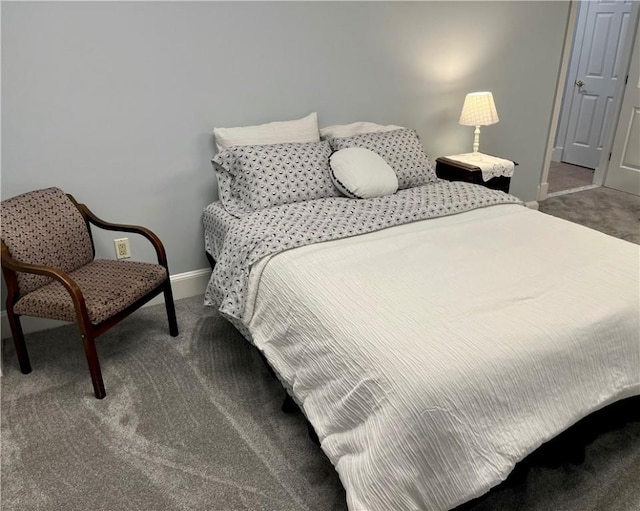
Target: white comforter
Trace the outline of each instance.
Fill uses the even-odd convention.
[[[288,386],[318,433],[322,448],[335,466],[346,489],[349,508],[354,511],[429,509],[448,509],[480,495],[499,483],[525,455],[587,414],[618,399],[640,393],[640,345],[639,246],[515,205],[499,205],[450,216],[422,221],[369,234],[294,249],[260,261],[252,270],[245,323],[255,342]]]

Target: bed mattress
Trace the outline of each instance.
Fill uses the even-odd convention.
[[[323,449],[338,470],[351,510],[447,510],[482,494],[505,479],[517,462],[543,443],[593,411],[624,397],[640,394],[640,345],[639,246],[517,205],[503,204],[438,218],[414,222],[353,237],[309,245],[265,257],[252,266],[243,321],[254,341],[287,386],[316,430]]]

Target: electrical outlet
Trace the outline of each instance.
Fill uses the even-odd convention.
[[[117,259],[121,259],[130,258],[131,256],[129,242],[128,238],[121,238],[119,239],[114,239],[115,250]]]

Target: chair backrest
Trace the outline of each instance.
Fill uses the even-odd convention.
[[[88,227],[83,216],[71,200],[59,188],[49,188],[30,192],[0,202],[1,224],[1,239],[8,249],[12,258],[24,263],[48,266],[67,272],[72,271],[92,261],[94,256],[93,247]],[[22,296],[50,282],[50,278],[38,275],[19,272],[17,276],[19,290]]]

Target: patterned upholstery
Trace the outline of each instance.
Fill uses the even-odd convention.
[[[90,262],[93,258],[92,244],[87,226],[82,215],[65,194],[59,188],[50,188],[27,193],[2,201],[1,208],[1,237],[13,258],[20,262],[53,267],[66,272],[71,272]],[[49,283],[51,279],[36,274],[18,273],[17,278],[21,296]]]
[[[48,188],[27,193],[2,201],[2,215],[1,236],[12,257],[20,262],[48,266],[62,270],[73,278],[83,292],[90,321],[97,324],[120,312],[158,286],[166,279],[166,270],[162,265],[135,262],[94,259],[92,244],[88,227],[81,213],[63,191],[57,188]],[[19,314],[75,322],[76,314],[70,294],[59,282],[43,276],[18,272],[17,277],[21,298],[14,304],[14,313]]]
[[[127,307],[161,284],[166,278],[166,271],[163,266],[147,263],[97,259],[69,273],[83,292],[90,322],[97,324],[109,318]],[[15,314],[76,322],[76,314],[71,296],[59,282],[54,281],[31,292],[17,301],[14,307]]]

